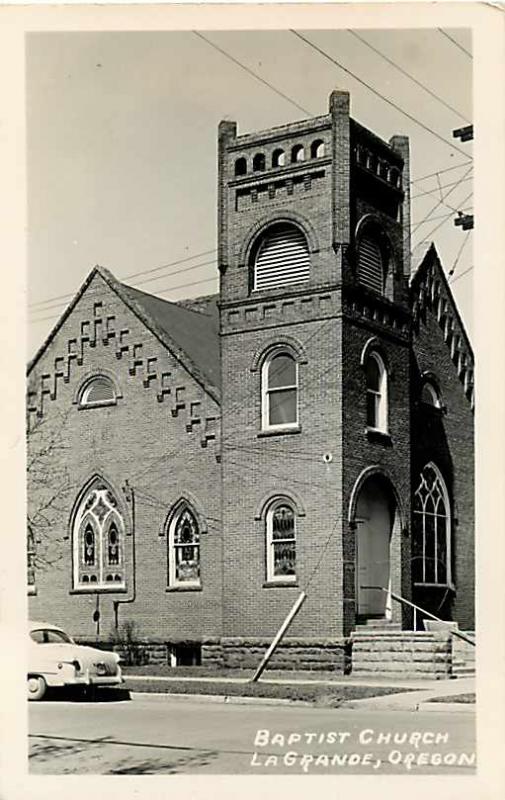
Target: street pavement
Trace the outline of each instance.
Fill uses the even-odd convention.
[[[312,774],[473,774],[475,769],[475,715],[440,712],[312,707],[307,706],[238,704],[205,701],[200,698],[139,694],[128,700],[105,702],[78,702],[58,699],[29,704],[29,771],[39,774],[266,774],[273,775]]]

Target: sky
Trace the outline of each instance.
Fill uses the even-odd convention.
[[[472,211],[472,142],[461,143],[451,131],[472,122],[472,43],[469,29],[430,29],[412,30],[334,30],[300,31],[310,45],[288,30],[274,31],[131,32],[30,33],[27,37],[26,63],[28,212],[28,355],[32,356],[95,264],[108,267],[118,279],[170,300],[217,292],[216,235],[216,147],[219,120],[236,120],[241,134],[327,113],[329,93],[336,87],[351,92],[351,116],[386,140],[396,133],[410,136],[413,244],[434,239],[450,282],[467,331],[472,337],[472,235],[453,225],[457,210]]]

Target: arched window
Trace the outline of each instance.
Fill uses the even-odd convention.
[[[376,238],[365,233],[359,240],[358,244],[357,261],[357,276],[359,283],[381,294],[384,294],[385,282],[385,275],[384,262],[382,250]]]
[[[264,171],[266,167],[266,162],[264,153],[256,153],[253,159],[253,171],[255,172],[260,171]]]
[[[253,252],[253,290],[262,290],[308,281],[310,276],[310,258],[307,241],[301,230],[293,224],[287,223],[276,223],[269,227],[262,237]]]
[[[305,153],[303,145],[299,144],[293,147],[291,153],[291,159],[292,163],[299,162],[303,162],[305,159]]]
[[[311,158],[322,158],[325,154],[325,146],[324,141],[320,140],[315,140],[311,145]]]
[[[245,157],[239,157],[235,162],[235,176],[241,176],[247,174],[247,161]]]
[[[288,351],[281,349],[276,349],[265,359],[262,369],[262,430],[285,429],[298,427],[298,365],[295,359]]]
[[[111,379],[103,375],[99,375],[87,381],[81,391],[79,403],[80,407],[92,407],[112,404],[116,402],[116,394],[114,385]]]
[[[272,156],[272,168],[280,167],[285,165],[285,153],[283,149],[279,148],[274,150]]]
[[[387,387],[387,372],[383,361],[380,355],[376,352],[370,352],[367,358],[365,365],[366,376],[367,408],[367,424],[368,428],[386,433],[388,430]]]
[[[296,515],[291,503],[283,499],[274,502],[269,508],[266,515],[266,560],[267,582],[296,582]]]
[[[421,401],[426,405],[431,406],[435,408],[441,408],[441,403],[439,394],[434,384],[427,380],[423,385],[421,395]]]
[[[170,587],[195,587],[200,586],[200,534],[198,525],[195,515],[187,506],[183,506],[173,517],[169,526],[168,547],[168,582]]]
[[[441,473],[433,463],[429,463],[422,470],[419,483],[414,497],[413,579],[415,583],[447,586],[451,584],[451,529],[450,506],[447,489]]]
[[[96,481],[83,497],[75,515],[73,530],[74,574],[74,588],[81,588],[94,584],[95,589],[99,586],[110,586],[112,582],[116,588],[125,588],[124,539],[124,523],[118,508],[118,503],[110,489],[101,481]]]

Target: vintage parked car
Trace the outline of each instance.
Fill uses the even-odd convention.
[[[27,687],[28,700],[33,701],[42,699],[48,687],[80,686],[84,687],[120,685],[124,681],[119,664],[120,658],[116,653],[76,644],[70,636],[57,626],[31,621],[28,626],[29,640]]]

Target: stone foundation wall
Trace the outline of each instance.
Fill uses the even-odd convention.
[[[401,631],[384,633],[380,632],[366,633],[355,631],[352,635],[352,674],[361,676],[416,677],[424,677],[432,679],[445,679],[450,677],[452,665],[452,647],[450,634],[442,633]]]

